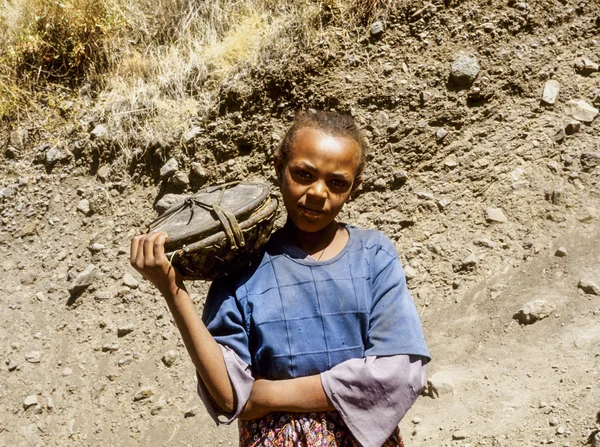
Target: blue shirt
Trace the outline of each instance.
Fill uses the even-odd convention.
[[[251,366],[254,373],[272,379],[285,379],[319,374],[351,358],[361,358],[368,355],[383,356],[402,354],[420,355],[429,358],[417,312],[406,285],[405,277],[394,246],[388,238],[378,231],[346,226],[350,237],[343,250],[332,259],[317,262],[296,247],[285,242],[279,233],[275,233],[267,245],[266,250],[259,262],[213,282],[209,291],[202,318],[217,342],[234,350],[240,358]]]

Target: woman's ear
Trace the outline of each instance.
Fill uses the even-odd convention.
[[[352,186],[351,193],[352,193],[358,189],[358,188],[361,184],[363,180],[362,174],[361,174],[355,178]]]
[[[279,183],[281,183],[282,179],[283,163],[280,156],[276,156],[275,159],[274,164],[276,176]]]

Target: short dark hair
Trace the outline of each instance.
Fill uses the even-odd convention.
[[[291,152],[292,144],[297,132],[303,128],[311,128],[316,129],[337,137],[345,137],[354,140],[358,146],[360,153],[359,165],[357,170],[356,177],[362,174],[366,162],[367,148],[367,144],[352,116],[328,111],[301,111],[296,114],[293,124],[286,133],[283,140],[275,152],[276,159],[286,162]]]

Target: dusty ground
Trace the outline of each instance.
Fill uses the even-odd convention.
[[[600,6],[594,1],[553,0],[521,2],[490,1],[401,8],[385,20],[382,34],[369,37],[369,29],[334,31],[309,53],[296,54],[258,70],[248,82],[223,92],[220,107],[210,119],[189,124],[199,128],[196,138],[184,144],[158,143],[150,148],[111,152],[111,133],[94,139],[89,133],[93,117],[66,116],[64,133],[53,134],[32,122],[4,123],[0,137],[5,153],[0,176],[1,256],[0,358],[5,362],[0,369],[0,446],[85,445],[236,445],[236,427],[215,427],[196,398],[193,368],[161,297],[128,266],[128,241],[154,217],[153,202],[165,192],[184,192],[221,179],[257,177],[273,182],[270,156],[296,108],[330,108],[353,113],[366,132],[372,148],[364,186],[343,212],[343,221],[384,230],[397,244],[434,359],[429,368],[432,396],[422,396],[401,424],[407,446],[468,446],[599,445],[600,413],[600,295],[578,286],[582,280],[600,285],[600,118],[583,124],[575,134],[555,137],[572,119],[564,108],[569,99],[582,99],[597,109],[600,105],[600,71],[578,72],[576,62],[582,55],[600,64]],[[452,64],[461,53],[476,55],[480,69],[475,83],[462,89],[448,82]],[[549,316],[524,326],[513,317],[525,304],[542,298]],[[171,155],[179,161],[179,172],[190,173],[190,183],[159,179],[159,169]],[[95,267],[91,285],[76,298],[67,291],[74,278],[91,264]],[[558,80],[561,89],[555,106],[539,103],[547,79]],[[207,284],[197,283],[190,287],[200,310]],[[63,155],[54,165],[47,159],[53,145]],[[174,363],[162,359],[168,351],[176,351]],[[504,218],[494,218],[489,208],[500,209]],[[169,136],[168,141],[182,141],[184,136]]]

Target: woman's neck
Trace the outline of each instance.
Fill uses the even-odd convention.
[[[324,260],[331,258],[341,251],[332,247],[339,245],[337,242],[339,230],[339,226],[337,222],[333,221],[323,229],[316,232],[306,232],[299,229],[288,219],[284,227],[284,235],[286,240],[290,243],[298,247],[306,253],[314,257]],[[340,241],[345,245],[346,240],[345,241]]]

